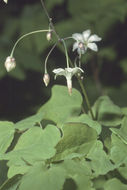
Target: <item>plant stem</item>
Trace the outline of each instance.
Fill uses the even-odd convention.
[[[88,96],[86,92],[85,88],[82,81],[78,78],[80,77],[77,77],[79,84],[81,88],[83,94],[86,101],[86,102],[88,109],[90,112],[92,119],[95,120],[94,117],[93,110],[92,112],[91,106],[89,101]],[[73,68],[73,64],[71,60],[69,59],[71,65]]]
[[[78,81],[82,90],[84,96],[86,101],[87,106],[90,112],[91,116],[93,120],[95,119],[93,113],[92,109],[91,108],[90,102],[89,101],[88,96],[86,92],[85,88],[82,81],[78,78]]]
[[[32,34],[44,32],[48,32],[50,30],[36,30],[38,31],[33,31],[26,34],[22,36],[18,39],[14,45],[12,50],[10,56],[13,57],[14,51],[16,47],[20,40],[24,39],[23,38],[28,36]]]
[[[69,68],[69,63],[67,50],[66,45],[64,40],[62,39],[63,44],[65,49],[66,60],[67,64],[67,68]]]
[[[50,55],[56,46],[58,42],[56,42],[50,50],[45,60],[45,73],[47,73],[47,61]]]
[[[68,56],[65,43],[64,40],[65,39],[61,39],[57,33],[55,29],[54,25],[52,21],[52,17],[51,19],[46,8],[43,0],[41,0],[42,7],[43,7],[46,14],[48,18],[50,25],[52,28],[52,29],[56,36],[59,42],[60,40],[60,42],[63,41],[64,46],[66,51],[65,50],[67,62],[67,67],[69,67],[69,62],[70,61],[71,66],[73,67],[73,64],[70,59],[69,61],[68,60]],[[81,89],[86,101],[87,106],[90,112],[92,118],[94,121],[94,116],[92,111],[88,97],[84,86],[81,80],[78,78],[78,81],[80,85]],[[66,37],[65,40],[67,39]],[[70,36],[69,38],[71,38]]]
[[[45,13],[49,21],[49,25],[50,25],[58,40],[59,41],[61,41],[61,39],[57,33],[54,27],[54,25],[52,21],[52,18],[50,17],[45,5],[43,0],[41,0],[41,3]]]

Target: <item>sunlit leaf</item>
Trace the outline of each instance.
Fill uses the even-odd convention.
[[[55,168],[57,167],[46,169],[42,164],[38,164],[31,168],[31,169],[27,174],[23,176],[21,183],[19,187],[19,190],[28,190],[33,189],[42,190],[44,188],[46,190],[58,190],[62,189],[62,187],[64,183],[66,174],[64,169],[60,168]]]
[[[91,149],[87,156],[88,160],[89,158],[90,160],[88,163],[91,167],[95,175],[95,176],[102,175],[103,175],[114,169],[115,167],[110,161],[108,155],[107,156],[103,149],[103,145],[102,145],[101,141],[97,141]]]
[[[87,190],[92,190],[92,183],[90,179],[90,177],[92,174],[92,173],[88,165],[84,160],[80,162],[78,161],[68,160],[66,160],[57,166],[56,167],[64,168],[64,169],[66,172],[67,178],[69,178],[73,179],[73,180],[75,184],[76,189],[80,190],[84,190],[85,187],[87,187]]]
[[[63,133],[63,136],[61,140],[57,145],[56,148],[57,151],[55,156],[54,159],[55,160],[61,160],[69,158],[70,159],[76,157],[80,157],[87,154],[95,142],[97,138],[97,134],[95,130],[91,128],[87,125],[86,124],[72,123],[67,123],[69,124],[65,124],[62,129]]]
[[[0,152],[1,154],[5,152],[11,143],[13,139],[15,130],[14,128],[14,124],[11,122],[4,121],[0,121]]]
[[[15,124],[15,128],[19,130],[23,130],[31,128],[35,126],[35,124],[38,124],[39,126],[41,119],[42,121],[43,116],[42,113],[38,113],[36,114],[31,116],[18,122]]]
[[[114,161],[113,162],[117,164],[118,165],[125,163],[123,162],[126,161],[127,157],[127,145],[124,143],[123,142],[120,138],[113,134],[112,135],[112,142],[111,146],[110,159]]]
[[[119,190],[126,190],[127,189],[127,185],[122,183],[119,179],[115,178],[111,178],[113,179],[110,179],[106,182],[104,186],[104,190],[114,190],[112,189]]]
[[[120,108],[112,102],[108,96],[101,96],[103,97],[99,97],[97,101],[95,103],[93,107],[93,111],[96,118],[102,125],[110,127],[111,126],[116,126],[120,124],[121,124],[122,118],[122,112]]]
[[[5,160],[9,160],[8,165],[9,166],[13,166],[11,169],[11,173],[9,170],[9,177],[10,177],[21,172],[22,173],[28,169],[28,167],[37,162],[41,160],[43,161],[43,160],[51,158],[55,153],[56,152],[55,147],[58,142],[60,139],[60,133],[56,126],[50,125],[48,125],[43,131],[40,127],[35,127],[30,129],[21,135],[21,136],[18,141],[18,142],[13,150],[3,156]],[[15,167],[19,168],[20,169],[16,171]],[[24,168],[25,165],[27,168]]]
[[[40,112],[44,115],[44,119],[51,120],[59,124],[64,122],[71,116],[75,116],[79,114],[81,110],[82,98],[80,93],[75,89],[72,90],[72,95],[71,97],[68,93],[67,87],[63,86],[54,85],[52,89],[52,95],[49,101],[44,105],[40,108],[39,112]]]
[[[19,186],[22,175],[17,175],[15,176],[10,179],[6,181],[5,182],[0,188],[0,190],[17,190],[18,186]]]
[[[101,132],[101,125],[96,121],[92,120],[90,116],[86,114],[82,114],[82,115],[75,117],[70,118],[66,121],[69,122],[83,123],[86,124],[90,127],[96,130],[99,135]]]
[[[127,116],[125,116],[122,121],[122,123],[120,129],[112,128],[111,131],[119,136],[123,142],[127,144]]]

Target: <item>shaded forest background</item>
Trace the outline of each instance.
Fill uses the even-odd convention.
[[[65,57],[59,46],[54,50],[48,61],[48,68],[51,78],[50,84],[47,89],[43,84],[44,62],[46,56],[54,42],[55,38],[52,39],[52,42],[47,42],[46,38],[46,34],[36,34],[22,40],[16,49],[14,56],[16,59],[17,65],[16,69],[9,73],[7,73],[4,67],[4,62],[6,58],[10,53],[15,41],[22,35],[33,30],[48,29],[48,21],[42,8],[39,0],[30,0],[32,1],[24,0],[20,1],[14,0],[9,0],[7,5],[1,0],[0,3],[0,120],[8,120],[17,121],[34,113],[38,110],[38,108],[48,100],[51,95],[51,88],[55,83],[59,84],[66,85],[65,78],[58,78],[55,82],[52,71],[54,68],[66,66]],[[102,39],[101,43],[98,44],[99,50],[97,54],[91,51],[82,57],[83,67],[85,72],[84,77],[84,82],[92,105],[97,97],[103,94],[108,94],[117,105],[122,106],[126,106],[127,100],[127,0],[74,0],[46,0],[45,3],[50,15],[52,18],[57,31],[61,37],[65,37],[70,36],[74,33],[79,32],[83,32],[84,30],[91,29],[92,33],[98,34]],[[73,62],[75,53],[72,52],[72,48],[73,40],[69,40],[67,44],[69,55]],[[74,80],[73,85],[75,88],[79,89],[77,81]]]

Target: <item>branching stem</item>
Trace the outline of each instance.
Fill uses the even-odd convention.
[[[68,61],[68,53],[67,55],[66,45],[64,41],[64,40],[69,39],[72,37],[68,37],[63,39],[60,38],[55,29],[54,25],[52,21],[52,18],[50,18],[49,14],[46,8],[43,0],[41,0],[41,3],[46,15],[47,15],[48,21],[49,19],[49,23],[51,27],[51,28],[55,34],[59,42],[61,42],[62,41],[64,45],[65,49],[65,51],[67,62],[67,67],[69,67],[69,62],[70,62],[72,67],[73,67],[73,63],[71,61]],[[94,116],[92,111],[88,97],[84,86],[81,80],[78,78],[78,81],[81,88],[83,94],[86,101],[87,106],[90,112],[92,118],[94,121]]]

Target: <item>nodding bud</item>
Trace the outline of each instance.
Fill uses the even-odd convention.
[[[67,84],[69,95],[73,94],[72,93],[72,80],[71,79],[67,79]]]
[[[50,81],[50,77],[48,73],[45,73],[43,79],[44,82],[46,87],[47,87]]]
[[[51,31],[47,32],[47,33],[46,37],[49,42],[52,38],[52,31]]]
[[[15,58],[14,58],[10,56],[9,55],[6,59],[5,64],[4,64],[7,71],[8,72],[9,72],[15,68],[16,67],[16,63]]]

